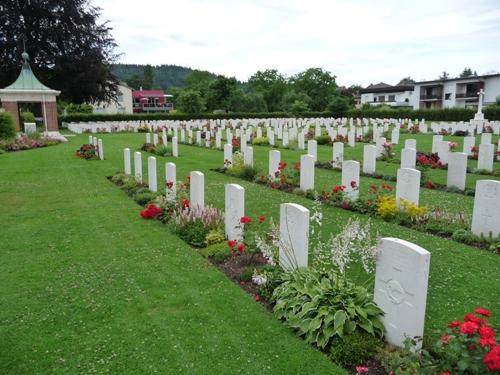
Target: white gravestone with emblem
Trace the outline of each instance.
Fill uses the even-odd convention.
[[[285,203],[280,205],[280,228],[279,251],[279,265],[285,270],[289,271],[299,267],[308,267],[309,214],[309,210],[300,205],[292,203]]]
[[[494,238],[500,235],[500,181],[492,180],[479,180],[476,184],[471,231],[477,235],[483,235],[487,237],[491,234]]]

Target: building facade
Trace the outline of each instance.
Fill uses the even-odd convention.
[[[360,105],[367,104],[375,106],[382,105],[387,105],[393,107],[414,107],[414,85],[400,85],[392,86],[382,82],[375,85],[369,85],[367,88],[360,90],[361,98]]]
[[[173,104],[168,100],[173,96],[171,95],[165,94],[163,90],[143,90],[142,88],[138,90],[133,90],[132,94],[133,102],[133,112],[168,112],[173,110]]]
[[[109,114],[115,114],[119,113],[132,114],[133,112],[133,108],[132,89],[124,83],[120,82],[117,87],[118,89],[118,93],[117,100],[107,103],[92,104],[94,113]]]
[[[484,91],[484,106],[495,103],[496,97],[500,95],[500,74],[488,74],[490,75],[474,76],[463,78],[454,78],[442,80],[424,81],[415,83],[414,90],[414,94],[416,99],[413,103],[413,109],[440,108],[477,108],[479,96],[478,94],[481,89]]]

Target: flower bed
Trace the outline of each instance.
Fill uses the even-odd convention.
[[[38,132],[29,136],[23,134],[17,138],[8,140],[0,140],[0,150],[9,151],[14,151],[27,150],[50,146],[56,145],[62,142],[58,139],[47,137],[42,137]]]
[[[98,146],[94,146],[93,144],[84,144],[75,152],[75,156],[82,159],[89,160],[97,160],[99,159],[98,150]]]

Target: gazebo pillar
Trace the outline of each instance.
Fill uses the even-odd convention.
[[[7,101],[3,100],[1,103],[1,107],[7,112],[11,114],[14,120],[16,128],[17,133],[18,132],[22,131],[21,128],[21,124],[19,112],[18,103],[15,101]]]
[[[56,102],[44,102],[46,103],[42,103],[42,107],[44,118],[44,122],[46,122],[47,126],[47,131],[52,132],[56,132],[59,130],[58,127],[58,122],[57,107]]]

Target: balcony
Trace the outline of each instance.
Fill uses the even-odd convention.
[[[457,93],[455,96],[456,99],[464,99],[462,100],[469,99],[478,99],[478,95],[477,92],[469,92],[465,93]]]
[[[427,94],[425,93],[420,95],[420,100],[442,100],[442,94]]]
[[[133,106],[133,112],[168,112],[173,110],[173,104],[171,103],[160,104],[158,103],[134,103]]]

